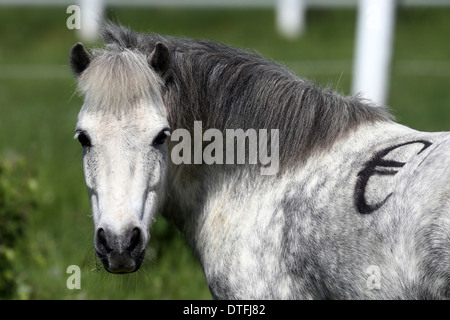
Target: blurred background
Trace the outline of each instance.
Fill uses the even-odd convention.
[[[158,218],[152,230],[148,260],[138,273],[127,275],[111,275],[102,269],[93,249],[93,227],[88,196],[84,184],[79,143],[73,139],[76,117],[83,100],[75,93],[76,85],[68,65],[68,54],[72,45],[81,40],[89,47],[101,45],[80,30],[68,28],[68,5],[75,4],[83,8],[83,3],[56,0],[38,1],[0,0],[0,299],[211,299],[200,265],[180,234],[162,218]],[[216,40],[232,46],[249,49],[288,66],[298,75],[334,89],[346,95],[351,94],[355,59],[358,15],[356,0],[308,1],[298,21],[283,31],[276,0],[214,0],[142,1],[104,1],[102,11],[104,17],[117,21],[138,31]],[[390,59],[386,82],[386,96],[382,102],[390,106],[398,122],[422,131],[450,131],[450,1],[397,1],[393,21]],[[69,275],[66,270],[72,264],[81,268],[81,289],[68,290],[66,283]]]

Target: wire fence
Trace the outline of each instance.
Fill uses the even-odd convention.
[[[45,64],[24,64],[6,65],[0,64],[0,79],[4,80],[23,79],[72,79],[73,77],[68,65]],[[352,75],[352,65],[353,61],[350,59],[339,59],[335,60],[300,60],[284,61],[283,63],[299,75],[316,76],[344,74],[345,75]],[[412,60],[396,60],[392,68],[392,72],[396,75],[450,78],[450,61]]]
[[[103,0],[106,5],[111,6],[147,6],[162,7],[185,7],[208,8],[214,7],[219,8],[271,8],[275,7],[278,0]],[[65,6],[78,3],[78,0],[0,0],[0,5],[7,6]],[[348,7],[356,7],[358,0],[306,0],[306,5],[310,8],[325,8]],[[399,6],[414,7],[425,7],[450,6],[450,0],[395,0]]]

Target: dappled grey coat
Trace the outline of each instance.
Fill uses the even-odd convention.
[[[84,166],[96,224],[96,250],[109,272],[135,271],[141,263],[125,264],[141,255],[149,238],[148,229],[154,218],[131,218],[146,217],[145,211],[152,201],[158,204],[151,217],[158,211],[175,223],[191,245],[200,261],[214,298],[243,299],[345,299],[450,298],[450,134],[419,132],[396,123],[386,108],[374,105],[358,97],[345,97],[328,89],[323,89],[295,75],[284,67],[251,53],[214,42],[136,33],[125,28],[110,24],[103,27],[102,36],[107,48],[94,50],[92,55],[80,44],[71,49],[71,65],[86,100],[80,115],[77,134],[85,148]],[[115,169],[134,167],[133,159],[158,159],[159,163],[151,162],[146,168],[163,168],[154,200],[149,200],[146,194],[135,199],[147,199],[134,215],[125,211],[119,214],[103,212],[102,207],[115,208],[106,201],[128,196],[132,187],[120,189],[120,184],[98,185],[94,175],[104,170],[100,164],[117,155],[100,151],[141,139],[142,132],[153,132],[158,124],[166,121],[172,132],[181,128],[194,133],[194,121],[201,121],[204,129],[277,129],[279,133],[279,151],[280,169],[276,175],[259,175],[258,165],[196,164],[173,164],[169,156],[176,142],[167,140],[167,149],[146,147],[124,149]],[[136,227],[127,235],[125,226],[120,224],[128,214]],[[110,131],[108,148],[103,146],[100,134],[106,125]],[[134,175],[126,179],[127,170],[122,170],[122,184],[132,183]],[[138,121],[149,116],[146,126]],[[147,101],[145,108],[135,101]],[[115,197],[107,198],[108,192],[114,192]],[[153,192],[154,184],[144,192]],[[119,136],[115,130],[123,128]],[[147,156],[140,156],[145,148]],[[116,134],[121,140],[112,140]]]

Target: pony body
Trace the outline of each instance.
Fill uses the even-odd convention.
[[[356,97],[345,97],[329,90],[325,90],[298,77],[284,67],[253,54],[213,42],[136,33],[119,26],[107,25],[101,33],[107,49],[95,51],[92,56],[84,48],[74,47],[71,56],[72,68],[87,99],[78,121],[97,121],[106,115],[112,119],[96,130],[116,130],[118,122],[121,128],[138,127],[142,130],[121,129],[121,139],[142,141],[140,131],[148,132],[147,139],[155,139],[156,132],[164,132],[165,122],[172,133],[180,128],[194,135],[196,121],[201,121],[204,129],[278,130],[280,171],[272,175],[260,175],[261,164],[176,164],[169,159],[176,142],[169,140],[146,155],[148,170],[157,170],[158,187],[142,188],[139,195],[147,205],[135,204],[134,216],[144,216],[147,208],[149,218],[134,220],[139,237],[129,233],[118,240],[108,233],[107,227],[97,227],[96,247],[105,264],[116,251],[135,258],[150,236],[145,231],[158,211],[174,223],[185,236],[199,258],[212,294],[215,298],[234,299],[347,299],[450,298],[450,262],[450,133],[423,133],[395,123],[387,110]],[[106,65],[117,73],[111,79],[115,85],[97,86],[102,77]],[[137,155],[117,147],[115,152],[126,154],[122,161],[131,164]],[[103,218],[126,220],[127,213],[109,215],[104,211]],[[98,153],[95,159],[85,159],[85,175],[89,170],[89,164],[106,155]],[[99,98],[104,92],[112,100],[105,106]],[[116,198],[127,197],[127,191],[119,189]],[[144,141],[134,149],[146,148]],[[116,258],[125,266],[129,260]],[[136,271],[122,266],[119,271]],[[129,176],[131,186],[135,176]],[[154,192],[150,198],[144,194]],[[108,194],[108,186],[102,186]]]

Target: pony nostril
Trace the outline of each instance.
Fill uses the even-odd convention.
[[[99,247],[104,249],[107,252],[105,253],[109,253],[113,251],[108,244],[106,237],[106,233],[105,233],[104,229],[100,228],[97,233],[97,241],[99,245]]]
[[[140,229],[136,227],[132,230],[131,235],[130,241],[129,245],[127,249],[128,251],[132,251],[137,248],[140,244],[142,240],[141,233]]]
[[[107,271],[113,273],[126,273],[133,272],[138,270],[145,256],[146,236],[145,232],[139,227],[134,227],[132,226],[119,233],[114,233],[111,229],[105,228],[97,228],[94,238],[94,245],[96,253]]]

